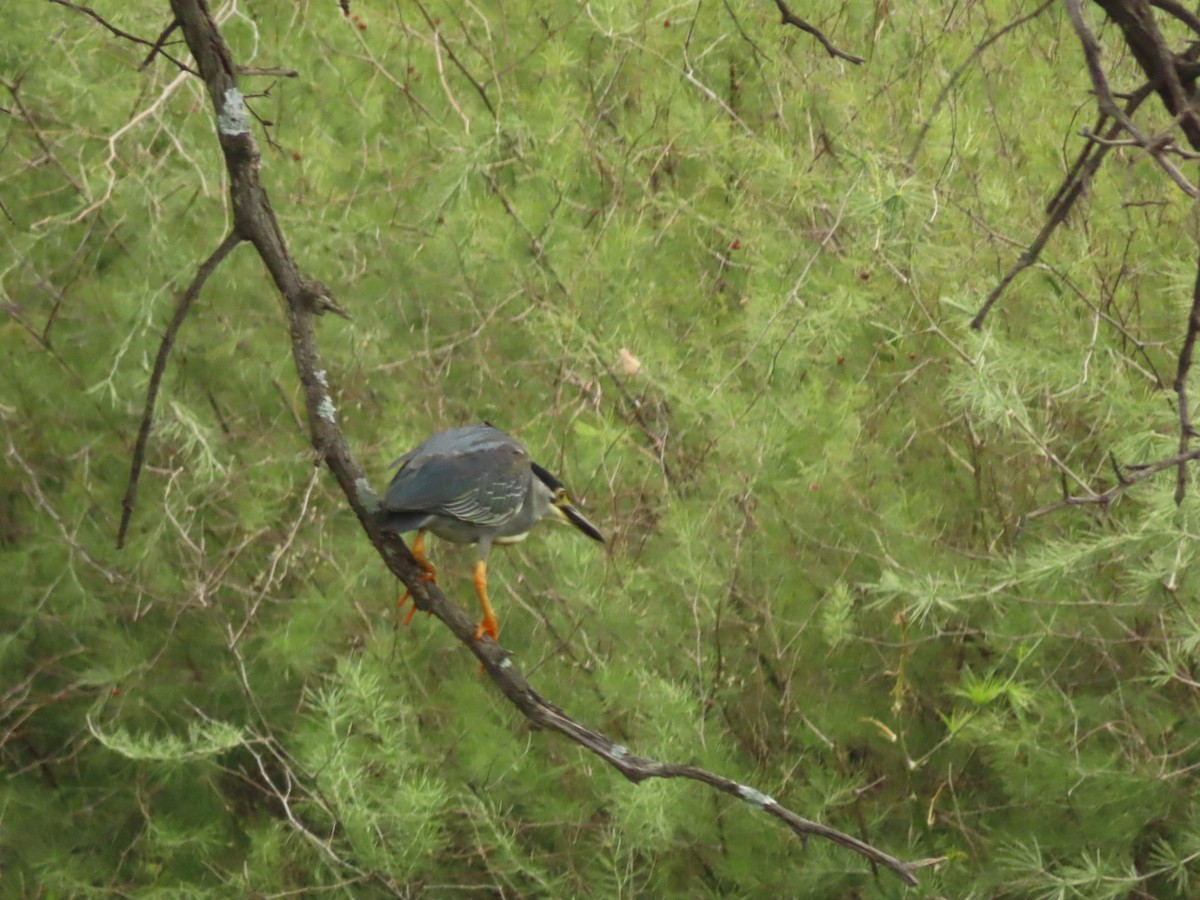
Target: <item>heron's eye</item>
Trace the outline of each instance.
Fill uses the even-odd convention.
[[[555,494],[555,501],[559,503],[564,503],[568,501],[566,490],[563,488],[559,488]]]

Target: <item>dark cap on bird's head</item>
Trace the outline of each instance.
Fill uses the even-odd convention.
[[[540,465],[531,461],[531,471],[553,493],[552,506],[560,520],[573,526],[589,537],[601,543],[605,543],[605,539],[598,529],[572,504],[561,481]]]

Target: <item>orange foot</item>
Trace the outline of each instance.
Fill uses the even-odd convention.
[[[477,641],[481,639],[486,635],[494,641],[498,641],[499,631],[498,620],[489,611],[479,623],[476,628],[474,634],[473,639]]]
[[[436,571],[433,566],[426,564],[426,568],[418,577],[418,581],[428,583],[436,583]],[[404,619],[404,625],[409,626],[417,610],[414,602],[407,612]],[[411,597],[411,591],[407,590],[397,602],[397,609],[401,608],[408,602]]]

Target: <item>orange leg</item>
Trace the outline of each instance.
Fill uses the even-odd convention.
[[[474,582],[476,590],[483,612],[483,617],[475,630],[474,639],[479,641],[485,634],[493,640],[497,640],[499,633],[498,621],[494,613],[489,600],[487,590],[486,561],[481,559],[476,562],[474,574]]]
[[[412,543],[410,549],[419,566],[424,570],[419,577],[419,581],[436,583],[436,568],[425,558],[424,545],[425,530],[418,530],[417,534]],[[409,626],[416,611],[415,602],[405,616],[404,625]],[[411,593],[407,588],[404,594],[397,603],[398,608],[403,607],[410,597]]]

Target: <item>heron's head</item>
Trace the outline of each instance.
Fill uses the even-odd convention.
[[[546,508],[543,517],[571,525],[594,540],[604,543],[604,538],[600,532],[571,502],[564,485],[550,473],[538,464],[532,463],[531,468],[539,483],[538,487],[543,488],[548,495]]]

